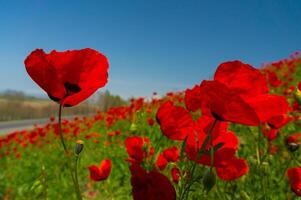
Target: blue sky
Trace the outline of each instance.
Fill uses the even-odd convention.
[[[10,89],[21,90],[30,94],[40,95],[44,92],[36,86],[26,73],[23,61],[30,52],[37,48],[42,48],[47,51],[54,49],[61,51],[69,49],[93,48],[105,54],[109,59],[110,64],[108,89],[115,94],[119,94],[124,97],[137,96],[150,96],[154,90],[161,94],[173,90],[182,90],[212,76],[218,64],[225,61],[238,59],[258,67],[264,62],[274,61],[287,57],[294,51],[301,51],[301,1],[285,0],[281,1],[275,0],[214,1],[192,0],[153,0],[145,1],[141,0],[79,1],[59,1],[51,0],[16,1],[0,0],[0,90]]]

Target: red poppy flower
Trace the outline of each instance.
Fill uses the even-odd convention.
[[[136,164],[134,164],[130,166],[131,175],[131,180],[133,199],[136,200],[176,200],[176,192],[173,186],[166,176],[160,173],[155,170],[153,170],[149,172],[145,171],[143,168]]]
[[[262,128],[264,136],[269,140],[267,141],[271,141],[277,138],[279,131],[279,130],[274,128],[270,128],[266,126],[263,126]]]
[[[273,128],[278,129],[282,128],[284,126],[292,120],[292,118],[285,114],[283,115],[278,115],[270,118],[267,122],[268,125]]]
[[[231,90],[224,84],[217,81],[203,81],[200,86],[195,86],[193,90],[187,90],[185,94],[185,103],[188,108],[193,108],[192,111],[196,108],[201,108],[206,107],[210,110],[212,114],[220,120],[243,124],[248,125],[259,125],[260,121],[256,113],[252,107],[241,98],[241,97]]]
[[[134,136],[126,138],[125,143],[126,149],[128,154],[130,158],[129,161],[135,163],[139,163],[143,162],[144,158],[147,157],[148,153],[152,154],[152,148],[150,142],[148,138],[144,138],[137,136]]]
[[[216,71],[213,81],[203,81],[200,86],[196,86],[191,90],[187,90],[185,94],[185,101],[187,108],[193,111],[196,109],[201,108],[205,105],[217,119],[237,123],[248,125],[258,125],[262,122],[266,122],[272,117],[285,114],[290,109],[285,98],[281,96],[268,94],[268,90],[267,83],[264,76],[260,72],[260,71],[247,64],[245,64],[239,61],[233,61],[221,64]]]
[[[274,87],[279,87],[281,84],[282,83],[280,79],[278,78],[276,73],[272,71],[268,71],[267,74],[268,80],[270,85]]]
[[[229,156],[222,156],[227,152],[233,152],[233,156],[238,147],[239,142],[237,136],[232,132],[227,131],[227,123],[218,121],[214,127],[212,131],[212,144],[215,150],[214,153],[214,166],[218,166],[223,159],[228,159]],[[189,159],[196,160],[197,153],[201,148],[205,140],[208,131],[211,127],[213,123],[214,119],[207,116],[202,116],[196,121],[196,125],[194,131],[189,134],[186,142],[185,151]],[[205,147],[204,151],[197,162],[207,165],[211,166],[210,157],[210,144],[208,143]]]
[[[276,95],[268,94],[262,94],[264,95],[259,95],[253,98],[248,99],[247,101],[251,107],[255,110],[261,122],[267,122],[272,119],[271,118],[275,117],[280,116],[280,117],[288,112],[290,109],[289,105],[285,97]]]
[[[235,157],[235,153],[238,147],[239,141],[235,134],[227,130],[227,123],[225,122],[217,121],[211,133],[212,137],[212,145],[214,149],[213,158],[213,166],[216,170],[219,177],[224,180],[233,180],[238,178],[248,172],[248,167],[245,161],[241,159]],[[189,159],[196,160],[197,155],[204,143],[208,132],[212,125],[214,118],[206,116],[203,116],[197,120],[196,123],[194,132],[190,133],[186,142],[185,151]],[[197,162],[201,164],[211,166],[210,148],[210,144],[208,143],[200,154]]]
[[[86,48],[81,50],[71,50],[63,52],[58,52],[54,50],[47,54],[41,49],[34,50],[26,59],[25,62],[26,69],[31,78],[45,91],[51,99],[58,102],[64,106],[73,106],[83,101],[93,94],[98,89],[107,83],[108,73],[108,62],[105,56],[93,49]]]
[[[229,181],[234,180],[246,174],[249,170],[248,166],[245,160],[243,159],[235,158],[231,158],[233,159],[224,160],[222,164],[224,165],[221,167],[216,167],[216,172],[219,178],[220,178],[223,180]]]
[[[294,167],[296,168],[291,168],[287,170],[287,174],[291,187],[291,189],[297,194],[295,195],[301,196],[301,168],[299,167]]]
[[[152,118],[148,118],[147,121],[150,126],[153,126],[155,122]]]
[[[178,148],[179,147],[174,146],[173,147],[165,149],[163,152],[164,157],[170,162],[177,162],[179,158],[179,154],[180,152]]]
[[[188,89],[185,91],[185,95],[184,99],[186,108],[190,111],[194,112],[201,108],[203,108],[204,103],[202,101],[203,93],[202,93],[203,91],[201,90],[199,85],[195,85],[192,89]],[[203,109],[202,110],[203,112]]]
[[[157,120],[160,125],[161,130],[164,135],[173,140],[184,140],[188,132],[190,132],[193,125],[193,121],[191,117],[189,112],[184,108],[179,106],[174,106],[174,104],[170,101],[168,101],[163,104],[160,107],[157,112],[156,116]]]
[[[166,149],[160,154],[157,160],[156,165],[160,170],[164,170],[168,163],[169,162],[177,162],[179,158],[179,153],[180,153],[179,149],[175,146],[172,147],[167,149]]]
[[[232,61],[221,64],[216,71],[214,76],[214,80],[224,84],[233,92],[238,95],[246,101],[254,110],[257,114],[261,122],[266,122],[272,117],[285,114],[289,111],[289,106],[286,100],[283,96],[268,94],[268,88],[266,80],[263,74],[261,74],[260,70],[254,68],[250,65],[243,63],[239,61]]]
[[[301,133],[294,133],[296,134],[289,135],[286,140],[287,145],[288,144],[291,143],[300,144],[301,140]]]
[[[277,138],[279,131],[280,128],[284,126],[290,121],[292,120],[292,118],[287,116],[288,115],[280,115],[272,117],[268,120],[266,125],[262,127],[264,136],[270,141],[271,141]]]
[[[165,158],[163,154],[159,154],[158,158],[156,162],[156,166],[161,170],[163,170],[167,167],[168,163],[167,159]]]
[[[180,178],[180,171],[177,167],[173,167],[171,170],[171,176],[174,183],[178,183]]]
[[[89,167],[90,175],[91,180],[96,181],[101,181],[107,179],[110,174],[112,166],[112,164],[111,160],[107,159],[106,159],[102,161],[99,167],[98,167],[95,165],[93,165]]]

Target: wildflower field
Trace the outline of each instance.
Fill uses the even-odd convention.
[[[261,68],[257,69],[241,61],[231,61],[220,64],[210,80],[202,80],[184,91],[167,93],[163,98],[154,93],[150,99],[141,98],[131,99],[130,105],[110,108],[107,112],[98,112],[93,116],[70,119],[61,118],[61,114],[80,103],[108,82],[108,62],[105,56],[92,49],[87,49],[46,53],[38,48],[25,59],[25,66],[28,74],[48,95],[53,100],[57,102],[57,116],[50,118],[49,123],[43,126],[37,126],[32,130],[19,131],[0,137],[0,200],[44,199],[69,200],[76,199],[133,200],[160,200],[213,199],[229,200],[236,199],[257,200],[297,199],[301,192],[301,158],[300,154],[301,128],[300,118],[301,104],[301,54],[295,53],[286,59],[266,64]]]

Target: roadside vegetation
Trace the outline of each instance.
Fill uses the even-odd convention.
[[[57,104],[47,98],[40,98],[28,95],[22,92],[9,90],[4,92],[0,93],[0,121],[20,120],[27,119],[31,119],[48,118],[57,114]],[[87,115],[94,114],[98,111],[107,111],[111,107],[126,105],[128,102],[117,95],[112,95],[109,91],[105,91],[97,94],[89,101],[84,102],[79,105],[75,107],[71,107],[64,112],[64,116],[77,115]]]

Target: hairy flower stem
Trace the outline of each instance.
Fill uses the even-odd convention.
[[[208,131],[205,139],[204,142],[201,147],[199,151],[198,149],[197,152],[196,159],[190,171],[190,177],[192,177],[192,179],[196,168],[197,162],[199,159],[202,153],[205,149],[209,141],[210,145],[210,153],[211,169],[213,166],[213,157],[214,149],[212,143],[212,132],[218,120],[216,118]],[[188,199],[188,195],[191,187],[195,181],[196,180],[190,180],[187,186],[185,183],[184,187],[184,191],[180,193],[180,200],[184,200]],[[197,142],[197,147],[198,145],[198,140]],[[196,133],[197,135],[198,137],[198,133]]]
[[[70,166],[69,159],[69,153],[65,143],[64,138],[62,132],[62,124],[61,120],[62,112],[62,104],[59,105],[58,123],[58,130],[61,142],[64,149],[64,154],[67,160],[67,163],[66,161],[67,166],[70,171],[70,172],[74,186],[75,192],[76,190],[76,195],[78,200],[82,200],[82,198],[79,187],[78,180],[76,180],[77,178],[77,159],[79,158],[76,158],[75,175],[76,178],[74,178],[72,167]]]
[[[62,132],[61,123],[62,107],[61,103],[59,106],[58,122],[59,129],[58,132],[59,130],[60,139],[64,149],[65,154],[68,154],[68,152],[64,139]]]
[[[261,133],[260,128],[262,127],[258,126],[258,130],[257,141],[257,150],[256,148],[257,159],[258,165],[261,165],[261,161],[260,148]]]
[[[257,156],[258,168],[260,172],[260,174],[262,174],[261,180],[261,184],[263,191],[263,195],[264,199],[267,199],[267,193],[266,195],[267,186],[265,182],[266,182],[266,175],[263,168],[262,169],[262,164],[266,156],[267,154],[268,156],[269,147],[268,145],[266,154],[261,157],[260,149],[261,143],[262,138],[261,137],[262,134],[261,129],[263,127],[259,126],[258,127],[257,144],[257,151],[256,149]]]
[[[78,171],[77,173],[78,169],[78,163],[79,155],[76,155],[75,166],[75,183],[73,183],[77,186],[75,188],[77,193],[78,199],[82,199],[79,187],[78,176]]]

